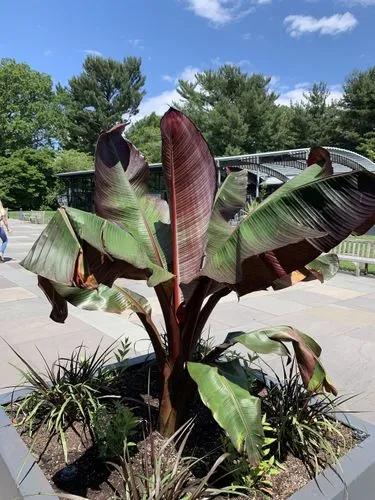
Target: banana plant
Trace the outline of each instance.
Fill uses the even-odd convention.
[[[222,298],[233,291],[239,296],[272,287],[277,290],[311,279],[325,280],[334,275],[338,267],[337,258],[328,252],[351,234],[364,232],[375,223],[375,175],[367,171],[355,171],[334,175],[328,151],[322,148],[312,148],[305,170],[282,186],[254,209],[234,228],[229,222],[246,203],[247,175],[245,171],[230,173],[219,188],[217,166],[205,139],[192,122],[180,111],[172,108],[161,118],[162,161],[169,202],[148,194],[149,167],[143,156],[124,136],[125,125],[120,124],[101,134],[97,143],[95,166],[95,214],[69,208],[60,208],[22,262],[23,267],[38,275],[39,285],[53,306],[51,319],[63,323],[68,315],[67,302],[81,308],[121,314],[130,310],[138,315],[151,340],[161,377],[159,428],[164,435],[171,436],[184,421],[197,388],[202,399],[239,451],[246,451],[254,464],[259,460],[263,439],[259,399],[249,393],[244,369],[238,360],[222,361],[225,350],[238,343],[257,353],[291,356],[290,345],[294,351],[304,383],[311,391],[324,390],[334,392],[319,359],[320,347],[309,337],[286,325],[253,332],[232,332],[223,343],[197,363],[196,352],[203,331],[212,311]],[[154,289],[163,313],[166,341],[153,321],[151,307],[146,298],[115,283],[118,278],[144,280]]]

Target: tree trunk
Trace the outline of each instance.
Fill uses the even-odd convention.
[[[194,400],[196,388],[194,383],[190,377],[183,361],[178,359],[174,364],[171,360],[167,360],[161,373],[162,381],[160,400],[159,423],[159,432],[166,437],[171,437],[186,420],[187,418],[188,405]]]

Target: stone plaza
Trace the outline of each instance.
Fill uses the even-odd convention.
[[[375,279],[370,277],[356,277],[350,274],[338,273],[334,279],[322,285],[317,282],[304,283],[279,292],[263,291],[254,293],[238,300],[235,294],[230,294],[221,301],[211,317],[207,326],[205,335],[221,342],[229,331],[243,330],[248,331],[272,325],[285,324],[291,325],[313,336],[323,349],[322,359],[330,377],[342,395],[357,395],[346,404],[346,408],[362,412],[360,417],[375,424],[375,377],[373,371],[373,361],[375,357]],[[36,277],[22,268],[18,263],[26,254],[42,230],[44,226],[13,220],[7,262],[0,265],[0,309],[1,313],[0,342],[0,392],[5,393],[19,381],[19,374],[13,365],[21,364],[6,342],[11,345],[34,366],[43,371],[43,361],[36,347],[40,350],[49,362],[54,362],[58,353],[65,356],[82,343],[90,350],[94,349],[100,341],[103,348],[121,337],[127,337],[132,343],[133,356],[150,353],[149,339],[134,314],[124,317],[106,313],[85,311],[69,306],[69,316],[65,324],[58,324],[49,319],[50,305],[37,285]],[[128,287],[148,298],[153,309],[155,323],[159,326],[163,321],[154,292],[142,282],[126,282]]]

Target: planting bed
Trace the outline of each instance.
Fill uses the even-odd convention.
[[[91,499],[106,500],[115,497],[117,491],[121,486],[121,478],[115,469],[100,459],[89,437],[85,435],[81,426],[77,425],[75,431],[69,430],[68,435],[69,465],[65,467],[63,451],[55,437],[48,444],[48,430],[43,426],[36,437],[31,438],[19,428],[22,438],[39,460],[39,465],[55,489],[83,496]],[[120,390],[125,402],[146,423],[133,440],[137,443],[138,451],[134,451],[132,459],[137,470],[142,467],[142,462],[153,447],[161,446],[163,439],[152,431],[156,425],[158,402],[156,396],[158,387],[156,367],[143,365],[130,367],[126,372]],[[195,424],[185,449],[185,455],[206,458],[193,469],[193,474],[201,478],[223,452],[222,444],[223,432],[212,417],[210,412],[197,397],[194,405],[190,410],[190,417],[195,417]],[[310,478],[303,463],[289,454],[283,464],[284,469],[276,476],[272,476],[272,499],[286,499],[309,482]],[[359,443],[364,436],[359,434],[348,427],[341,425],[340,430],[344,439],[332,435],[332,444],[341,457]],[[174,464],[175,452],[169,447],[165,459]],[[226,482],[220,481],[215,485],[222,487],[231,484],[227,477]],[[248,498],[265,498],[262,494],[255,493]],[[151,430],[152,438],[143,439]],[[224,471],[219,471],[216,476],[222,475]],[[152,373],[150,379],[149,369]]]

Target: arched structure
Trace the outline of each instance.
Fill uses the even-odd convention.
[[[259,190],[261,186],[271,186],[274,188],[297,175],[302,170],[306,168],[306,162],[311,148],[302,148],[300,149],[278,151],[245,155],[226,157],[220,157],[216,158],[220,170],[223,174],[227,168],[236,168],[245,169],[257,176],[256,196],[259,196]],[[375,163],[363,156],[357,153],[343,149],[334,147],[325,147],[330,153],[335,173],[343,173],[350,170],[367,170],[375,172]]]
[[[311,148],[298,149],[225,157],[217,157],[216,160],[223,179],[226,174],[227,168],[234,169],[246,169],[250,174],[249,195],[258,197],[262,186],[271,191],[295,176],[302,170],[306,168],[306,162]],[[85,210],[93,210],[93,171],[82,171],[59,174],[66,187],[66,193],[61,199],[61,203]],[[326,147],[331,155],[335,173],[341,173],[351,170],[367,170],[375,172],[375,163],[358,153],[334,147]],[[150,191],[156,194],[164,195],[165,189],[161,164],[151,164]]]

